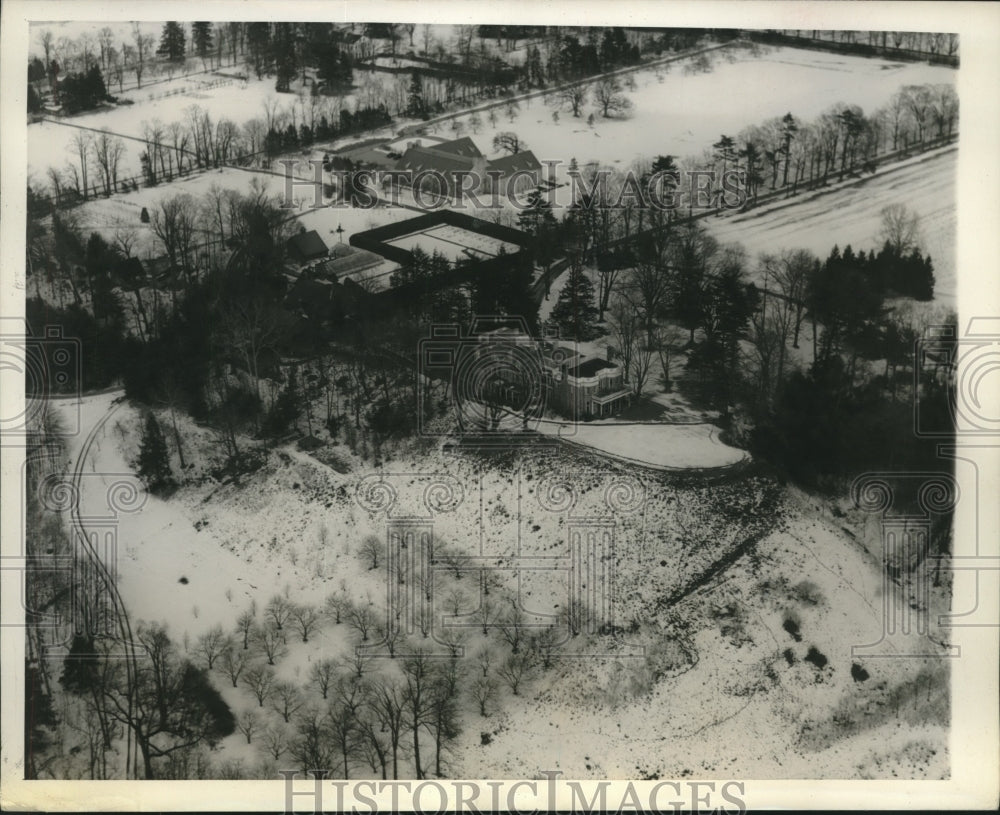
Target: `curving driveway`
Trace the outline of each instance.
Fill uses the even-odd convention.
[[[718,437],[719,429],[710,423],[678,424],[600,422],[574,423],[542,420],[537,427],[538,432],[559,438],[569,443],[583,446],[610,457],[656,469],[677,470],[719,468],[727,468],[750,460],[750,455],[746,451],[724,444]]]

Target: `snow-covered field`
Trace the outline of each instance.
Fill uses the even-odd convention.
[[[594,103],[588,102],[580,119],[563,110],[557,123],[552,120],[552,108],[541,98],[526,99],[512,122],[501,107],[495,127],[483,113],[480,126],[473,130],[468,116],[459,120],[484,153],[497,158],[491,144],[496,133],[513,129],[541,160],[591,162],[626,168],[634,159],[662,154],[698,155],[724,133],[733,135],[744,127],[790,111],[801,119],[810,120],[836,101],[856,103],[867,112],[886,102],[895,90],[906,84],[955,82],[955,71],[945,67],[862,58],[781,47],[759,57],[742,50],[727,51],[728,57],[716,54],[711,73],[685,73],[685,60],[665,68],[635,71],[636,90],[626,90],[635,107],[628,119],[603,119],[597,111],[593,125],[586,124]],[[265,101],[277,101],[284,110],[297,103],[295,94],[275,94],[272,77],[208,88],[203,85],[216,79],[210,74],[175,80],[126,95],[135,98],[136,105],[75,117],[66,122],[140,139],[143,121],[185,122],[188,108],[200,104],[215,120],[229,118],[241,125],[253,117],[263,118]],[[71,142],[77,130],[69,126],[44,122],[29,126],[28,168],[41,180],[50,166],[61,167],[73,158]],[[142,144],[129,140],[122,167],[122,176],[138,175]],[[430,130],[443,137],[454,137],[450,124],[432,125]],[[352,97],[344,97],[344,105],[352,104]]]
[[[955,185],[957,166],[957,147],[948,147],[880,169],[876,174],[838,185],[834,189],[802,194],[787,202],[779,202],[743,213],[702,220],[719,241],[741,243],[754,259],[761,252],[778,252],[784,249],[808,249],[824,260],[836,243],[842,249],[849,243],[855,251],[880,249],[881,209],[890,204],[901,203],[920,216],[920,248],[932,257],[936,281],[934,301],[954,307],[957,293],[956,252],[957,204]]]
[[[589,96],[579,119],[566,110],[559,110],[559,122],[553,122],[552,109],[541,97],[521,101],[521,111],[512,122],[502,108],[497,110],[498,121],[494,127],[483,113],[477,133],[465,117],[465,131],[490,158],[495,158],[491,143],[497,132],[515,131],[540,160],[559,160],[564,166],[574,157],[580,166],[592,161],[624,170],[637,158],[666,154],[697,157],[723,134],[734,136],[743,128],[789,112],[801,120],[810,121],[838,101],[860,105],[867,114],[883,104],[904,84],[955,83],[956,72],[950,68],[917,63],[903,63],[781,47],[757,57],[744,50],[726,51],[731,61],[717,52],[711,73],[685,73],[689,60],[671,64],[668,68],[635,71],[636,90],[624,90],[635,106],[628,119],[604,119]],[[594,116],[594,125],[586,123],[591,112]],[[437,132],[450,133],[447,124]]]
[[[176,122],[188,129],[188,111],[197,106],[208,112],[214,122],[229,118],[239,126],[254,118],[265,119],[265,104],[276,104],[281,111],[288,111],[299,102],[296,94],[277,94],[274,89],[274,79],[268,77],[258,80],[251,76],[245,82],[211,74],[200,74],[124,93],[125,97],[133,99],[135,104],[119,106],[109,110],[79,115],[60,121],[46,121],[28,125],[28,168],[39,180],[44,179],[49,166],[61,168],[68,162],[77,161],[73,140],[83,127],[104,131],[127,138],[119,173],[122,178],[137,176],[141,173],[140,156],[144,149],[144,123],[152,124],[157,120],[166,128]],[[170,137],[165,131],[162,142],[169,145]]]

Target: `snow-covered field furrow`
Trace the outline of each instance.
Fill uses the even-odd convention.
[[[741,243],[754,258],[759,253],[804,248],[825,259],[835,244],[842,249],[849,243],[855,251],[880,249],[881,209],[890,204],[903,203],[921,217],[921,249],[932,256],[936,276],[935,301],[954,306],[957,291],[956,256],[957,200],[956,195],[957,147],[909,159],[904,166],[886,166],[875,174],[828,192],[803,193],[800,200],[786,206],[782,203],[741,214],[703,220],[718,241]]]

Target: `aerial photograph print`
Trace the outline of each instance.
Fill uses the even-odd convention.
[[[894,806],[959,806],[997,805],[997,446],[1000,442],[1000,312],[996,311],[997,75],[972,74],[1000,40],[998,5],[949,16],[940,4],[881,4],[809,23],[803,4],[739,4],[762,15],[714,14],[710,4],[581,5],[512,3],[507,12],[478,4],[274,4],[136,4],[133,10],[21,2],[4,14],[4,239],[0,355],[3,384],[3,764],[5,808],[207,808],[203,797],[156,804],[142,790],[186,790],[185,781],[226,781],[215,801],[276,811],[425,809],[743,810],[770,797],[754,784],[801,782],[785,804],[862,806],[834,790],[883,790]],[[983,234],[991,264],[972,272],[973,233]],[[969,229],[970,200],[982,201],[980,225]],[[965,163],[989,152],[981,177]]]

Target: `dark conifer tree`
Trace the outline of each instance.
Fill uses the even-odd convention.
[[[138,465],[138,474],[146,485],[149,492],[155,494],[165,490],[174,484],[170,467],[168,450],[163,432],[154,414],[150,411],[146,416],[140,446]]]
[[[270,72],[271,66],[273,61],[270,24],[266,22],[254,22],[248,24],[247,35],[247,46],[250,64],[253,69],[257,79],[261,79],[265,74]]]
[[[200,21],[192,23],[192,41],[195,52],[200,59],[206,59],[213,46],[213,23],[206,21]]]
[[[186,37],[182,26],[178,22],[169,21],[164,24],[158,49],[156,53],[172,62],[184,61]]]
[[[568,278],[552,310],[550,319],[559,329],[562,336],[582,341],[593,339],[597,334],[596,324],[598,316],[598,310],[595,303],[595,292],[593,284],[584,272],[582,264],[574,262],[571,267]]]
[[[297,70],[295,35],[292,24],[285,22],[275,24],[272,46],[273,59],[276,75],[276,82],[275,89],[279,92],[290,92],[290,83],[295,78]]]

